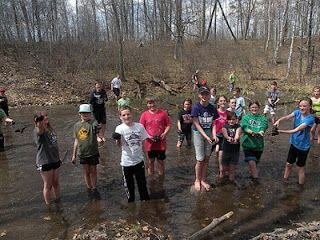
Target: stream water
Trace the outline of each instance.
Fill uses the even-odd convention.
[[[196,195],[189,191],[194,181],[194,168],[195,160],[193,148],[183,146],[180,150],[176,150],[175,116],[172,116],[172,128],[168,138],[168,146],[166,164],[166,174],[164,179],[155,178],[147,180],[152,200],[145,203],[128,204],[122,184],[122,174],[120,164],[120,150],[111,139],[111,135],[119,121],[114,107],[109,107],[107,119],[106,144],[100,149],[101,153],[100,165],[98,165],[98,186],[101,196],[101,201],[92,201],[88,200],[80,164],[73,165],[69,162],[72,143],[72,128],[78,118],[76,106],[59,106],[48,109],[51,123],[57,132],[61,155],[69,149],[67,159],[60,169],[60,179],[62,198],[60,209],[46,210],[42,195],[42,180],[35,168],[35,147],[32,137],[33,127],[30,123],[35,110],[40,108],[28,107],[11,111],[11,115],[18,123],[12,127],[4,127],[6,142],[6,151],[0,154],[0,233],[7,233],[0,239],[71,239],[76,228],[86,225],[93,226],[102,221],[114,221],[120,219],[125,219],[133,223],[143,220],[156,227],[162,229],[174,239],[183,239],[210,223],[212,218],[220,216],[230,211],[234,212],[233,216],[213,230],[207,239],[247,239],[265,231],[270,231],[277,227],[290,227],[292,222],[319,220],[320,202],[319,146],[314,144],[310,153],[306,168],[306,182],[304,190],[298,187],[296,170],[287,185],[282,182],[283,171],[288,148],[288,134],[275,137],[267,136],[265,150],[259,166],[260,185],[254,185],[248,177],[247,167],[241,156],[237,172],[237,185],[226,184],[220,185],[216,183],[217,164],[213,155],[210,160],[209,181],[217,186],[210,192]],[[15,132],[25,127],[23,132]]]

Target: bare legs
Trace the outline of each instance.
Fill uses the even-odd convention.
[[[154,158],[148,158],[148,166],[147,168],[148,176],[152,176],[154,174],[155,162],[156,159]],[[159,176],[164,176],[165,168],[165,164],[164,160],[158,160],[157,158],[158,172]]]
[[[203,161],[197,161],[195,168],[196,178],[194,188],[195,186],[195,191],[200,191],[202,186],[204,187],[206,191],[208,191],[210,190],[210,186],[206,181],[206,173],[208,166],[209,158],[207,157],[205,157]]]
[[[297,165],[298,173],[298,177],[300,186],[301,185],[303,185],[305,181],[305,172],[304,167],[298,167]],[[284,180],[286,181],[288,178],[292,170],[293,165],[289,163],[286,163],[284,174]]]
[[[96,165],[92,165],[84,164],[83,167],[83,171],[85,182],[87,186],[88,189],[96,189],[97,181],[97,174]]]
[[[43,194],[46,205],[49,206],[50,204],[51,198],[51,194],[52,190],[53,190],[56,200],[59,200],[60,198],[60,193],[59,174],[59,170],[57,169],[52,169],[54,170],[40,172],[41,176],[43,180]]]

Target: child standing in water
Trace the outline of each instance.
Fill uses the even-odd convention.
[[[99,159],[98,140],[102,138],[100,131],[100,127],[97,121],[92,118],[92,112],[90,104],[81,104],[79,108],[80,121],[75,124],[73,132],[74,140],[72,160],[71,159],[72,163],[76,163],[76,158],[78,158],[83,168],[84,179],[87,187],[88,196],[98,199],[101,197],[97,189],[97,164],[99,164]]]
[[[277,82],[273,81],[275,82],[272,82],[270,89],[266,92],[267,100],[264,110],[264,115],[266,116],[269,111],[270,113],[273,124],[275,121],[275,116],[276,112],[277,104],[280,100],[280,93],[277,89]]]
[[[45,112],[40,112],[34,116],[34,122],[35,126],[34,133],[34,139],[37,146],[36,165],[38,171],[39,169],[43,182],[43,195],[46,205],[50,207],[51,195],[53,191],[55,197],[55,201],[57,204],[60,200],[59,168],[61,165],[57,141],[57,136],[54,130],[51,126],[49,122],[48,114]]]
[[[313,140],[316,135],[318,144],[320,144],[320,131],[318,128],[318,127],[320,123],[320,86],[315,86],[313,89],[313,96],[311,97],[312,103],[312,108],[314,112],[315,122],[311,130],[311,140]]]
[[[0,152],[3,152],[5,150],[4,147],[4,136],[2,130],[2,123],[5,122],[7,124],[8,123],[13,125],[14,123],[13,119],[9,118],[6,114],[4,110],[0,108]]]
[[[191,115],[193,119],[193,126],[192,126],[195,151],[197,161],[195,167],[195,173],[196,177],[194,185],[195,191],[199,192],[201,190],[201,186],[205,188],[206,191],[210,191],[210,186],[206,179],[206,173],[208,166],[209,159],[211,154],[211,150],[213,142],[217,142],[214,120],[218,118],[219,116],[216,108],[209,103],[210,95],[210,91],[206,87],[201,87],[198,91],[198,96],[200,101],[195,104],[192,108]]]
[[[227,97],[223,96],[220,96],[217,101],[218,109],[217,109],[219,117],[215,120],[215,125],[216,135],[218,139],[218,143],[216,146],[216,151],[218,159],[219,171],[219,177],[222,178],[223,178],[224,174],[223,175],[222,160],[222,153],[223,155],[222,146],[224,137],[222,132],[222,128],[227,122]]]
[[[255,182],[258,178],[257,165],[260,159],[263,152],[264,146],[264,134],[268,127],[268,122],[265,116],[259,113],[260,104],[256,101],[249,104],[249,111],[251,112],[243,117],[240,124],[242,129],[243,133],[241,137],[241,145],[244,152],[244,159],[248,164],[249,171],[251,179]]]
[[[116,140],[117,145],[122,147],[121,164],[123,172],[124,178],[124,185],[126,188],[128,202],[132,202],[135,201],[135,191],[134,176],[137,183],[141,201],[149,200],[149,196],[146,184],[145,170],[144,159],[144,141],[148,138],[148,134],[142,124],[133,122],[132,117],[132,109],[128,106],[124,106],[119,109],[120,120],[122,120],[122,124],[116,127],[115,132],[120,135]]]
[[[245,99],[240,95],[241,91],[242,90],[238,87],[236,88],[232,91],[233,95],[234,99],[235,97],[236,103],[236,114],[238,119],[241,120],[242,117],[245,113]]]
[[[225,124],[222,128],[223,139],[222,150],[223,151],[222,158],[222,177],[224,177],[225,173],[228,172],[229,176],[229,180],[233,183],[235,179],[236,167],[239,161],[240,152],[240,144],[239,140],[240,140],[241,129],[239,123],[238,125],[238,120],[235,113],[233,112],[229,112],[228,110],[227,117],[227,124]]]
[[[280,123],[285,120],[290,120],[294,118],[293,129],[289,130],[278,130],[279,133],[286,133],[291,134],[290,141],[291,146],[290,147],[285,168],[284,175],[284,180],[287,181],[292,169],[293,164],[296,163],[298,170],[299,184],[303,185],[305,181],[305,173],[304,168],[311,145],[310,138],[310,132],[315,120],[313,115],[311,114],[312,108],[312,102],[310,98],[305,98],[299,101],[299,109],[295,110],[290,114],[281,118],[275,122],[274,126],[278,127]]]
[[[167,114],[167,112],[161,109],[157,106],[156,99],[153,97],[146,98],[148,110],[142,113],[140,118],[140,122],[145,128],[150,137],[145,141],[145,145],[148,156],[148,175],[152,176],[154,172],[154,163],[157,159],[158,167],[158,172],[159,176],[163,176],[165,171],[165,165],[164,161],[166,158],[165,150],[166,152],[166,137],[170,129],[170,120]]]
[[[178,139],[177,146],[178,148],[181,147],[185,137],[186,139],[188,147],[189,146],[191,146],[191,132],[192,120],[191,113],[192,101],[190,98],[186,98],[183,102],[183,109],[181,109],[178,113],[177,127],[178,131]]]
[[[8,100],[6,95],[5,94],[6,89],[4,87],[0,87],[0,109],[2,109],[5,113],[7,117],[9,117],[9,113]]]

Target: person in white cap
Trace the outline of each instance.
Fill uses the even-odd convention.
[[[71,161],[75,164],[78,157],[80,163],[83,167],[83,171],[85,182],[87,187],[88,197],[98,199],[100,199],[100,195],[97,189],[97,169],[96,167],[99,162],[99,158],[98,141],[102,143],[102,137],[100,131],[100,126],[96,120],[92,119],[92,109],[90,104],[81,104],[79,108],[80,121],[75,124],[73,134],[74,140],[74,144],[73,153]]]

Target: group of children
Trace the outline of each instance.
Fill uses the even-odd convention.
[[[265,115],[270,112],[273,125],[272,134],[286,133],[291,134],[290,141],[290,147],[285,168],[284,178],[286,182],[295,162],[298,169],[299,184],[303,185],[305,180],[304,168],[312,140],[316,135],[320,144],[320,134],[317,130],[317,125],[320,121],[320,87],[314,87],[312,99],[307,98],[300,100],[298,108],[288,115],[276,120],[275,115],[280,94],[277,88],[277,83],[273,82],[266,94],[267,99],[263,114],[259,114],[260,104],[256,101],[250,102],[247,115],[245,111],[246,106],[244,98],[240,94],[240,89],[236,87],[232,91],[232,97],[228,100],[226,96],[217,97],[215,88],[209,89],[205,86],[201,86],[196,89],[199,101],[192,105],[192,99],[186,98],[183,102],[183,108],[179,110],[177,121],[178,140],[176,146],[180,149],[185,138],[188,146],[194,145],[196,162],[194,187],[195,191],[205,190],[210,191],[211,186],[206,179],[210,155],[215,152],[219,168],[219,179],[223,179],[227,174],[230,181],[234,182],[240,154],[240,145],[244,153],[244,161],[248,163],[249,174],[253,181],[257,183],[258,175],[257,166],[264,150],[264,136],[269,124]],[[122,92],[122,98],[118,99],[118,108],[119,116],[122,122],[115,130],[113,136],[117,145],[121,147],[121,161],[128,202],[135,201],[135,189],[134,178],[136,179],[141,200],[149,200],[145,171],[150,176],[154,175],[156,163],[158,173],[161,178],[165,173],[166,145],[166,137],[170,129],[171,125],[167,112],[159,107],[155,98],[151,97],[146,98],[147,110],[141,114],[139,123],[133,121],[133,113],[126,92]],[[107,96],[100,83],[96,83],[94,91],[90,94],[90,104],[81,104],[79,108],[80,121],[75,124],[73,131],[74,142],[71,162],[76,163],[77,159],[83,167],[84,178],[89,196],[97,199],[101,198],[97,189],[97,164],[99,164],[99,148],[105,140],[105,130],[106,118],[105,103]],[[60,202],[59,168],[61,164],[58,147],[56,133],[50,124],[47,112],[39,112],[34,117],[34,136],[37,147],[36,164],[44,182],[43,193],[46,205],[50,205],[52,192],[54,193],[56,202]],[[293,129],[288,130],[278,129],[281,122],[294,119]],[[4,119],[8,122],[12,122],[4,111],[0,108],[0,120]],[[3,149],[3,136],[0,128],[0,150]]]

